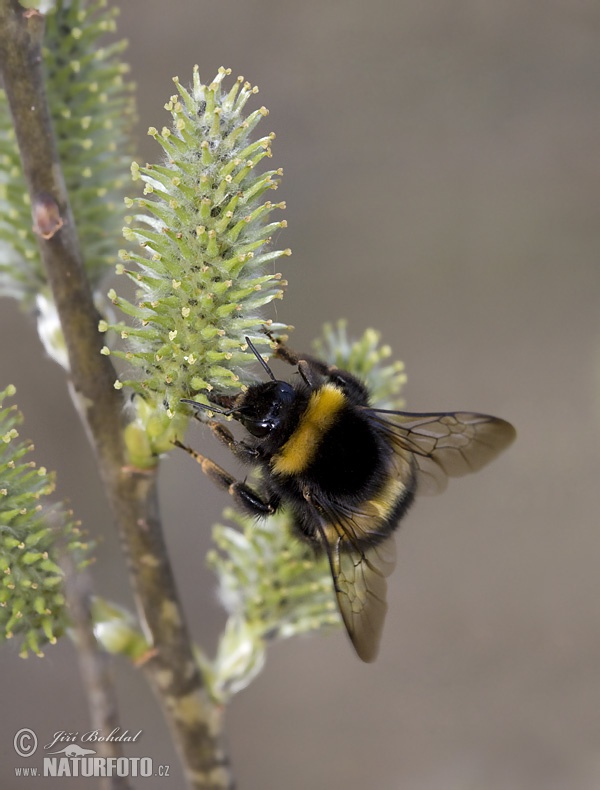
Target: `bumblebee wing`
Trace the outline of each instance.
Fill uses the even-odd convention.
[[[328,557],[338,604],[346,630],[359,657],[366,662],[373,662],[377,655],[387,608],[386,594],[387,590],[386,578],[392,571],[395,565],[395,542],[393,536],[387,535],[375,545],[369,545],[368,540],[377,534],[368,527],[376,523],[376,512],[371,513],[366,507],[364,511],[339,508],[316,498],[307,498],[317,522],[323,545]]]
[[[369,409],[374,420],[387,436],[397,455],[404,463],[409,452],[412,456],[416,465],[416,479],[419,493],[437,493],[445,489],[448,477],[457,477],[479,470],[513,442],[516,436],[515,428],[504,420],[487,415],[467,412],[420,414]]]
[[[337,557],[338,568],[334,579],[338,604],[347,631],[358,656],[365,662],[373,662],[378,654],[381,636],[387,610],[387,585],[386,578],[391,572],[395,564],[395,541],[393,536],[389,536],[383,542],[362,551],[341,551]]]

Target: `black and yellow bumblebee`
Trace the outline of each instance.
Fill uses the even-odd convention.
[[[241,462],[260,468],[262,475],[257,490],[237,480],[211,460],[176,442],[200,463],[204,472],[219,485],[227,489],[241,509],[255,516],[269,516],[285,505],[291,511],[296,535],[327,554],[340,613],[357,655],[365,662],[373,661],[377,654],[386,610],[386,579],[395,565],[394,531],[418,492],[436,493],[444,489],[448,477],[459,476],[479,470],[512,442],[517,434],[510,423],[491,416],[467,412],[417,414],[372,408],[367,387],[353,374],[304,354],[297,354],[277,340],[275,356],[296,367],[299,377],[293,384],[278,380],[248,338],[247,344],[270,378],[266,383],[254,384],[238,396],[210,395],[217,408],[186,400],[191,406],[234,418],[242,424],[249,435],[240,442],[220,421],[208,420],[213,431]]]

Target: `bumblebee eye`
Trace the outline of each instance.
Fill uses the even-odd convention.
[[[274,394],[274,402],[278,407],[292,403],[296,397],[294,388],[289,383],[278,381]]]
[[[251,433],[258,438],[262,438],[268,435],[272,430],[273,426],[269,423],[255,423],[252,427]]]
[[[275,426],[271,421],[262,421],[254,420],[242,417],[240,420],[248,432],[256,438],[264,438],[272,431]]]

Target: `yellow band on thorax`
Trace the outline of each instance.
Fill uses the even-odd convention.
[[[293,434],[274,457],[271,462],[274,472],[284,475],[291,475],[302,472],[313,460],[323,436],[334,422],[338,414],[346,402],[346,397],[343,392],[331,384],[325,384],[311,394],[307,408],[301,417],[298,425]]]

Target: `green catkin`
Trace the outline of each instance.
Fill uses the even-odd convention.
[[[120,60],[127,42],[121,41],[104,46],[100,43],[106,35],[114,32],[118,9],[108,6],[106,0],[57,0],[55,9],[46,16],[43,52],[47,94],[59,155],[87,273],[94,290],[115,263],[125,212],[123,202],[127,181],[126,176],[132,156],[131,132],[135,118],[133,85],[125,80],[128,66]],[[14,296],[29,310],[41,297],[49,302],[50,295],[32,227],[30,203],[5,95],[0,89],[0,294]],[[46,305],[37,304],[39,310],[46,310]]]
[[[134,246],[134,252],[122,252],[122,265],[116,270],[134,281],[137,290],[134,302],[111,290],[108,298],[135,322],[131,332],[128,324],[101,322],[100,331],[115,330],[124,340],[124,347],[104,350],[125,361],[125,374],[117,385],[130,387],[142,398],[134,399],[135,420],[127,435],[138,449],[144,449],[138,432],[145,431],[148,415],[160,413],[165,435],[155,436],[150,449],[154,454],[168,449],[188,412],[180,404],[180,399],[195,397],[204,403],[212,389],[238,389],[253,378],[250,369],[256,361],[246,348],[246,335],[267,355],[271,344],[264,332],[265,323],[277,331],[285,326],[266,321],[261,310],[275,299],[281,299],[285,282],[273,268],[273,262],[291,251],[267,249],[273,234],[285,226],[285,221],[268,221],[273,211],[283,209],[285,204],[264,200],[264,195],[277,188],[281,170],[256,170],[263,157],[271,157],[272,134],[253,140],[250,133],[267,113],[263,107],[247,116],[243,107],[256,90],[239,77],[227,93],[221,87],[230,70],[221,69],[209,85],[202,84],[196,66],[190,91],[175,78],[177,93],[165,104],[173,119],[170,128],[148,130],[163,150],[164,160],[159,165],[132,166],[132,177],[144,183],[144,197],[128,199],[127,204],[134,211],[124,235]],[[151,460],[136,456],[134,462],[143,465]]]
[[[0,641],[20,637],[22,657],[31,652],[41,656],[43,644],[56,642],[69,624],[64,597],[60,591],[63,575],[57,560],[57,541],[61,540],[66,550],[72,553],[77,566],[85,564],[89,549],[76,522],[72,521],[72,515],[51,504],[48,499],[54,490],[54,476],[32,462],[23,460],[33,449],[32,445],[19,439],[18,427],[22,422],[22,416],[14,406],[5,406],[4,401],[15,394],[14,386],[0,392]],[[56,527],[49,528],[49,516]]]

